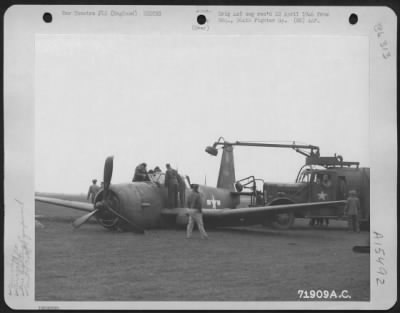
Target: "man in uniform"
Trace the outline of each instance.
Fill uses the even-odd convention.
[[[95,196],[100,189],[100,188],[97,184],[97,179],[93,179],[92,182],[93,183],[89,188],[87,196],[87,199],[91,198],[90,199],[93,204],[94,202]]]
[[[133,176],[132,182],[143,181],[148,181],[150,180],[148,176],[147,169],[147,164],[143,162],[144,163],[139,164],[135,169],[134,178]]]
[[[353,232],[358,232],[360,231],[358,218],[360,209],[360,203],[359,199],[355,190],[352,190],[348,192],[350,193],[345,206],[345,215],[348,215],[349,230],[353,230]]]
[[[165,185],[167,187],[168,191],[168,208],[175,208],[177,207],[178,199],[178,177],[177,179],[178,174],[177,171],[172,168],[171,168],[170,164],[166,164]]]
[[[208,236],[204,228],[202,214],[202,205],[201,196],[198,189],[200,185],[196,184],[192,184],[192,191],[188,198],[188,202],[189,206],[188,213],[189,217],[187,227],[187,238],[191,237],[194,225],[196,223],[200,233],[202,239],[207,239]]]

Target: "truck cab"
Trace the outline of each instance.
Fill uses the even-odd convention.
[[[308,202],[319,202],[330,201],[343,200],[345,196],[345,192],[343,184],[343,180],[338,178],[337,172],[334,170],[324,169],[314,169],[304,170],[298,179],[309,179],[308,184]],[[343,208],[327,207],[318,210],[312,209],[305,211],[302,217],[317,218],[323,217],[326,218],[335,218],[342,217],[344,214]]]
[[[313,202],[330,201],[341,200],[345,199],[346,193],[346,183],[345,177],[338,175],[336,170],[324,169],[305,169],[299,174],[296,183],[304,183],[309,185],[308,202]]]

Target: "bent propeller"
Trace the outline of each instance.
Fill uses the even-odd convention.
[[[80,217],[75,220],[72,224],[74,228],[78,228],[83,224],[90,219],[91,216],[95,215],[98,211],[98,209],[93,210],[95,211],[90,212],[87,214]]]
[[[119,213],[109,205],[109,188],[110,188],[113,169],[113,155],[106,158],[104,167],[103,178],[104,185],[103,194],[103,198],[101,202],[97,202],[94,206],[94,210],[76,219],[72,224],[74,228],[78,228],[86,222],[93,216],[101,210],[105,209],[108,210],[119,218],[126,222],[130,225],[133,232],[142,234],[144,233],[144,229],[136,224],[135,223]]]

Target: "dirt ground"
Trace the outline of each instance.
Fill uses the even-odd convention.
[[[201,240],[196,230],[192,239],[186,239],[184,229],[150,230],[144,235],[110,232],[93,222],[85,224],[78,230],[72,229],[71,222],[83,213],[46,204],[35,203],[37,219],[44,227],[36,227],[36,300],[69,301],[218,301],[299,301],[299,291],[325,290],[339,294],[346,289],[351,301],[368,301],[370,297],[370,255],[351,252],[354,245],[365,245],[368,236],[366,232],[356,233],[348,232],[344,221],[331,221],[328,228],[310,228],[307,220],[297,219],[292,230],[280,231],[261,227],[209,230],[209,240]],[[336,299],[319,299],[323,301]]]

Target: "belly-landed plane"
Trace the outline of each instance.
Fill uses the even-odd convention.
[[[93,217],[104,227],[111,230],[123,230],[144,233],[145,229],[171,227],[187,224],[188,217],[187,212],[187,197],[191,191],[189,177],[182,177],[186,183],[185,197],[179,207],[167,209],[168,197],[167,189],[164,185],[165,173],[149,174],[150,180],[146,181],[115,184],[111,184],[113,168],[113,157],[108,157],[105,162],[103,179],[104,187],[96,194],[94,203],[72,201],[53,198],[36,196],[34,200],[83,211],[87,211],[87,213],[73,222],[73,226],[77,228]],[[235,178],[235,172],[232,147],[227,144],[223,149],[217,187],[198,185],[202,197],[203,219],[207,228],[215,227],[266,224],[283,229],[289,228],[292,223],[291,219],[295,213],[305,210],[332,207],[343,207],[346,201],[327,201],[308,203],[285,204],[269,205],[266,201],[266,195],[256,189],[256,181],[253,177],[251,191],[238,190]]]

